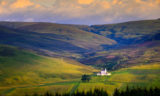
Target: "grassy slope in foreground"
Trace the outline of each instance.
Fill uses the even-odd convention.
[[[75,90],[83,91],[83,90],[87,91],[96,88],[104,88],[110,95],[114,92],[115,88],[119,88],[123,90],[128,84],[128,86],[143,87],[148,87],[146,88],[153,87],[160,87],[160,76],[159,78],[160,72],[160,63],[153,63],[155,64],[145,65],[141,65],[135,66],[128,68],[121,69],[116,71],[113,71],[111,76],[110,77],[102,76],[93,76],[91,81],[87,83],[82,83],[78,84],[79,81],[78,80],[74,82],[55,83],[51,84],[46,84],[39,86],[30,86],[22,88],[11,89],[7,91],[2,90],[2,92],[8,92],[8,95],[6,96],[23,96],[25,92],[26,93],[30,94],[37,93],[42,94],[47,91],[51,92],[52,93],[58,92],[60,93],[69,92],[74,89]],[[76,89],[73,88],[77,87],[76,88]]]
[[[75,61],[69,59],[57,58],[53,58],[37,55],[33,53],[26,51],[18,49],[17,48],[8,46],[0,45],[0,85],[1,87],[4,86],[24,85],[30,84],[31,85],[45,83],[65,81],[68,81],[80,78],[82,74],[89,73],[91,73],[96,70],[92,68],[81,64]]]

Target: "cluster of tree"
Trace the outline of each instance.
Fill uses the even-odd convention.
[[[69,93],[61,94],[56,93],[54,94],[47,92],[43,95],[33,94],[33,96],[108,96],[108,93],[102,89],[94,89],[94,91],[91,91],[91,90],[87,92],[81,91],[83,92],[80,92],[78,91],[72,94]],[[27,95],[25,96],[29,96],[31,95]]]
[[[143,88],[144,89],[140,88],[133,88],[129,89],[128,86],[125,91],[121,91],[117,89],[115,91],[113,96],[160,96],[160,88],[156,88],[158,87],[155,88],[151,88],[149,89]]]
[[[89,75],[85,75],[87,74],[83,75],[82,76],[81,78],[82,82],[89,82],[91,80],[91,76]]]
[[[129,89],[128,86],[125,91],[121,91],[118,89],[115,90],[113,94],[113,96],[160,96],[160,88],[149,88],[151,89],[142,88],[144,89],[140,88],[133,88]],[[64,94],[55,93],[57,94],[52,94],[48,92],[47,92],[43,95],[34,94],[33,96],[109,96],[107,92],[105,91],[107,90],[99,89],[94,89],[96,90],[92,91],[91,90],[87,92],[81,91],[83,92],[80,92],[78,91],[72,94],[68,93]],[[27,94],[26,96],[28,96]]]

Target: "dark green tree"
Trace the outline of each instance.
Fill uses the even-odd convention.
[[[34,93],[33,96],[40,96],[36,93]]]
[[[82,82],[89,82],[91,80],[91,76],[89,75],[85,75],[87,74],[81,76],[83,77],[81,78]]]
[[[120,96],[120,93],[118,89],[116,88],[114,92],[114,95],[112,96]]]

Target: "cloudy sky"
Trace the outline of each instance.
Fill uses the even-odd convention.
[[[160,18],[160,0],[0,0],[0,21],[15,21],[36,22],[52,22],[57,23],[78,24],[90,24],[88,25],[95,24],[105,24],[122,22],[129,21],[137,20],[150,19],[155,19]]]

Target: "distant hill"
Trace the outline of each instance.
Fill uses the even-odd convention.
[[[75,53],[79,53],[90,52],[98,50],[103,50],[103,47],[100,45],[112,45],[117,43],[115,41],[96,34],[84,31],[72,26],[72,25],[57,24],[47,23],[35,23],[15,22],[0,22],[1,37],[2,37],[3,35],[3,39],[1,38],[0,41],[1,42],[5,44],[9,43],[13,45],[13,44],[20,47],[28,47],[36,49],[46,50],[49,51],[47,54],[50,52],[50,53],[55,52],[61,52],[65,53],[66,52]]]
[[[132,21],[123,23],[115,24],[98,25],[94,25],[90,27],[90,32],[92,32],[106,37],[114,40],[117,41],[117,45],[119,46],[138,43],[142,43],[147,41],[156,40],[160,40],[160,20],[158,19],[156,20],[148,20],[136,21]]]
[[[88,26],[86,25],[82,25],[60,24],[51,23],[35,22],[0,22],[0,44],[5,44],[9,45],[16,46],[34,51],[39,54],[47,56],[58,57],[66,57],[74,59],[79,61],[84,64],[91,65],[98,67],[106,67],[113,70],[118,68],[130,66],[140,63],[146,63],[146,58],[150,58],[150,62],[158,62],[159,56],[158,54],[151,55],[147,55],[147,52],[159,53],[159,49],[160,35],[160,20],[158,19],[156,20],[151,20],[133,21],[115,24],[95,25]],[[143,56],[146,55],[147,57]]]
[[[114,45],[105,45],[102,47],[106,50],[93,53],[89,53],[85,54],[83,59],[79,60],[83,63],[88,65],[92,65],[98,67],[106,67],[109,69],[113,70],[119,68],[127,67],[140,64],[149,64],[155,62],[160,62],[159,60],[160,58],[159,52],[160,48],[160,20],[159,19],[155,20],[150,20],[134,21],[122,23],[114,24],[98,25],[94,25],[87,27],[86,26],[82,27],[80,26],[76,28],[78,28],[100,35],[101,35],[116,41],[118,43]]]
[[[116,69],[128,67],[141,64],[145,64],[156,63],[160,62],[160,41],[150,41],[152,42],[148,42],[141,44],[133,45],[128,47],[124,47],[119,49],[115,49],[107,51],[98,52],[89,54],[86,54],[84,58],[79,61],[84,64],[89,65],[95,66],[100,68],[104,68],[104,67],[109,69],[110,70],[114,70]]]
[[[31,32],[18,30],[17,29],[13,29],[0,26],[0,43],[2,44],[6,44],[19,47],[28,49],[33,50],[34,50],[39,53],[42,53],[44,55],[51,55],[55,56],[56,54],[56,52],[64,52],[62,53],[69,52],[77,53],[80,52],[86,52],[87,50],[88,49],[81,48],[65,41],[59,40],[56,38],[66,38],[63,36],[59,36],[52,34],[47,34]]]
[[[19,30],[28,31],[36,33],[50,34],[55,35],[56,39],[57,39],[68,42],[79,47],[87,49],[99,49],[98,45],[99,46],[104,44],[104,46],[107,45],[107,47],[112,47],[110,46],[114,45],[114,47],[118,45],[120,46],[124,45],[142,43],[146,41],[157,40],[159,40],[160,34],[160,19],[156,19],[158,20],[151,20],[133,21],[115,24],[97,25],[93,25],[89,26],[85,25],[80,25],[62,24],[48,23],[44,23],[38,22],[40,23],[29,22],[31,23],[23,22],[0,22],[0,25],[10,28],[18,29]],[[60,37],[62,38],[57,38]]]

